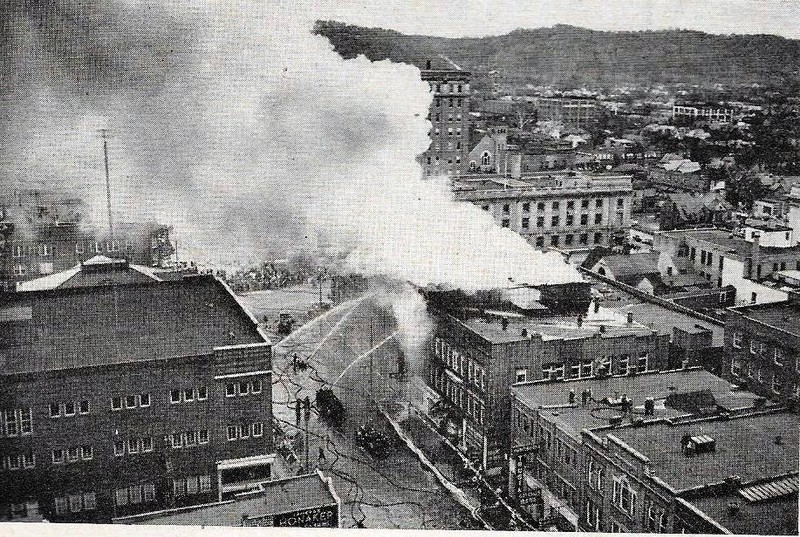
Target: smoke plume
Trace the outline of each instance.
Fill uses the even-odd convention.
[[[367,274],[380,274],[421,285],[441,282],[472,290],[515,283],[566,282],[579,276],[556,255],[536,253],[519,235],[497,226],[488,214],[471,205],[454,203],[445,180],[423,181],[415,157],[427,148],[429,90],[414,66],[339,57],[324,37],[312,35],[313,22],[326,15],[310,5],[278,2],[173,3],[151,0],[96,2],[32,2],[13,0],[2,5],[0,107],[0,189],[31,185],[65,188],[77,193],[98,208],[93,215],[103,225],[105,192],[100,129],[108,129],[111,184],[116,221],[154,219],[174,226],[183,255],[214,267],[284,255],[290,247],[313,246],[320,236],[348,255],[347,265]]]

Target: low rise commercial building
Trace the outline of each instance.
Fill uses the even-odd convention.
[[[126,517],[115,518],[113,522],[117,524],[201,526],[213,526],[335,528],[341,528],[341,502],[334,489],[332,479],[319,471],[315,473],[263,483],[258,490],[237,494],[232,499],[195,506],[163,510]]]
[[[790,293],[790,298],[783,302],[729,308],[726,315],[723,376],[732,382],[745,385],[748,389],[763,396],[796,407],[800,396],[800,300],[797,293]]]
[[[225,284],[211,276],[195,276],[166,281],[149,278],[128,267],[125,271],[114,263],[96,264],[80,286],[43,286],[41,291],[8,293],[0,301],[0,434],[2,511],[15,512],[14,506],[34,502],[44,519],[54,522],[108,522],[111,518],[158,509],[218,501],[272,479],[273,450],[271,400],[271,344]]]
[[[734,388],[726,381],[699,368],[686,370],[549,383],[540,381],[512,387],[512,441],[509,471],[509,492],[519,507],[533,515],[553,513],[579,531],[609,532],[790,534],[797,531],[797,416],[770,405],[752,393]],[[780,514],[761,526],[758,517]],[[528,499],[546,498],[549,505],[542,506]]]
[[[594,175],[569,172],[565,173],[539,173],[516,179],[499,176],[464,176],[453,182],[456,200],[472,203],[491,213],[500,226],[515,230],[537,249],[552,248],[567,250],[622,244],[626,239],[631,221],[632,188],[630,176],[598,174]]]
[[[547,379],[557,383],[564,379],[590,378],[598,375],[640,373],[667,368],[669,338],[628,318],[622,319],[588,307],[586,303],[576,313],[553,312],[539,300],[523,302],[528,315],[500,310],[501,306],[490,306],[471,303],[457,309],[434,308],[436,326],[427,362],[427,383],[433,399],[444,405],[459,428],[461,446],[471,458],[487,469],[499,469],[506,451],[510,425],[508,415],[509,389],[512,385],[538,379]],[[582,291],[578,284],[567,292],[577,297]],[[513,298],[518,305],[523,301]]]

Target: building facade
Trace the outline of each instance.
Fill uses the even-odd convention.
[[[533,103],[536,108],[538,121],[551,121],[563,124],[567,129],[581,129],[591,131],[599,123],[600,113],[596,99],[589,97],[537,97],[533,99]]]
[[[454,184],[455,199],[476,204],[492,215],[500,226],[512,229],[521,235],[536,249],[554,248],[567,250],[623,244],[627,236],[631,223],[632,189],[630,176],[604,175],[588,175],[573,172],[564,174],[534,174],[518,179],[479,177],[465,177]]]
[[[448,175],[458,175],[467,169],[467,157],[469,150],[469,123],[470,73],[455,68],[441,69],[432,69],[428,61],[427,69],[421,71],[422,80],[429,83],[433,97],[428,118],[431,124],[430,137],[431,143],[426,152],[422,154],[421,159],[425,176]]]
[[[620,376],[568,382],[558,388],[539,382],[512,387],[512,446],[509,461],[509,491],[513,502],[530,515],[553,513],[579,531],[657,533],[795,533],[797,526],[797,416],[775,407],[760,406],[759,397],[749,392],[733,390],[728,382],[698,368],[625,377]],[[548,507],[529,506],[526,498],[547,497]],[[751,492],[764,484],[775,495],[768,499]],[[733,446],[742,444],[754,450],[749,458]],[[767,442],[759,431],[771,436]],[[770,517],[777,509],[782,516]]]
[[[800,302],[796,293],[791,293],[788,301],[750,306],[733,307],[727,310],[725,330],[725,349],[722,372],[724,377],[734,383],[746,385],[749,390],[763,396],[796,407],[800,396]]]
[[[173,280],[12,293],[0,302],[0,360],[4,365],[0,381],[2,423],[0,449],[3,456],[0,477],[4,509],[27,502],[35,503],[45,520],[56,522],[108,522],[111,518],[172,507],[217,501],[271,479],[274,456],[271,411],[271,344],[223,282],[207,275]]]
[[[491,470],[500,466],[508,448],[507,441],[510,428],[508,409],[510,404],[509,389],[514,384],[539,379],[546,379],[555,383],[565,380],[611,374],[626,374],[664,369],[667,365],[669,338],[634,322],[615,322],[607,319],[594,321],[588,313],[586,318],[547,315],[535,318],[513,317],[496,317],[460,318],[440,310],[436,315],[437,323],[428,358],[427,385],[435,394],[435,399],[443,403],[460,430],[459,437],[461,446],[469,456],[484,468]]]

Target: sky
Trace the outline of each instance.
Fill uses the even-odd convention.
[[[800,0],[442,0],[321,0],[318,5],[332,19],[363,26],[388,28],[409,34],[436,35],[450,37],[496,35],[504,34],[518,28],[548,27],[557,24],[567,24],[601,30],[635,30],[676,28],[698,30],[718,34],[773,34],[800,40]]]

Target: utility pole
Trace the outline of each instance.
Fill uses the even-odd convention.
[[[113,241],[113,231],[112,208],[111,198],[110,181],[108,157],[107,142],[107,129],[100,129],[103,140],[104,161],[106,185],[107,210],[108,214],[109,236],[109,241]]]
[[[373,381],[373,355],[372,351],[374,344],[374,336],[373,331],[374,327],[372,318],[370,318],[370,334],[369,353],[370,351],[369,360],[369,389],[370,399],[374,400]]]

